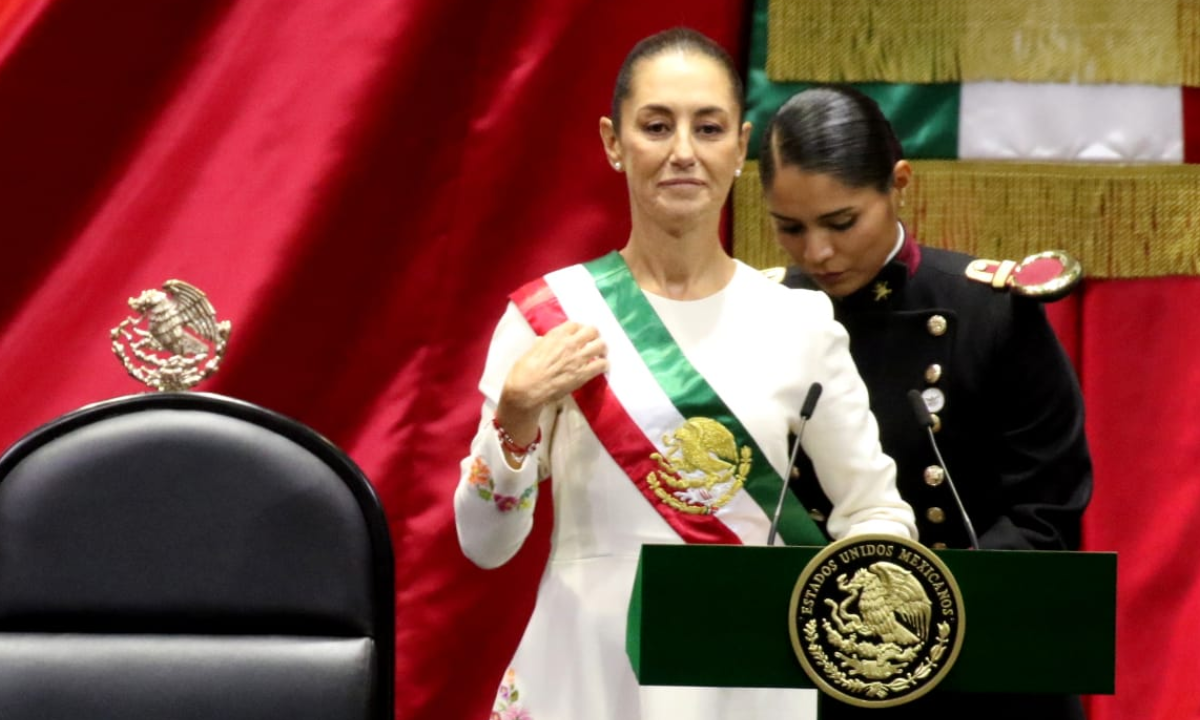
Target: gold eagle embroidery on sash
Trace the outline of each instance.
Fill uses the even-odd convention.
[[[743,486],[752,464],[752,450],[746,446],[738,448],[734,434],[720,423],[710,418],[697,417],[688,419],[671,434],[662,436],[667,450],[666,456],[656,452],[650,456],[661,468],[647,475],[647,482],[661,501],[678,511],[690,514],[711,514],[729,502]]]

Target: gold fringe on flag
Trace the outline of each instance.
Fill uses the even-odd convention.
[[[1144,165],[1070,164],[955,161],[914,161],[914,181],[907,193],[903,219],[923,244],[957,250],[989,259],[1019,259],[1047,249],[1064,249],[1081,261],[1088,278],[1141,278],[1180,275],[1200,276],[1200,165]],[[762,268],[788,264],[788,258],[778,247],[762,200],[757,163],[748,163],[734,193],[734,247],[736,256],[751,266]]]
[[[770,0],[768,10],[767,74],[774,81],[937,83],[999,80],[1054,83],[1119,83],[1161,85],[1200,84],[1200,43],[1196,43],[1200,25],[1200,0],[913,0]]]
[[[758,161],[747,161],[743,167],[743,173],[733,186],[733,201],[732,224],[733,238],[732,245],[735,257],[753,267],[761,269],[787,265],[791,263],[775,239],[773,225],[764,203]]]
[[[1179,11],[1179,45],[1182,55],[1182,84],[1193,87],[1200,86],[1200,0],[1180,0]]]

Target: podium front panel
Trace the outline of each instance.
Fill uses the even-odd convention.
[[[636,676],[643,685],[735,687],[813,687],[792,650],[788,629],[789,604],[797,578],[820,548],[700,545],[648,545],[643,548],[629,613],[628,650]],[[1110,694],[1115,690],[1116,554],[1110,553],[936,550],[954,575],[963,595],[966,634],[957,662],[938,687],[939,691]]]

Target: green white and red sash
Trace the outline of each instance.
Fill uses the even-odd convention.
[[[569,319],[598,327],[607,345],[611,371],[590,381],[572,395],[599,441],[647,500],[686,542],[740,544],[747,527],[740,527],[735,517],[771,517],[783,482],[754,439],[701,374],[689,362],[636,283],[622,257],[615,252],[588,263],[567,268],[534,281],[514,292],[511,299],[539,336]],[[732,432],[738,448],[749,448],[753,459],[742,490],[724,507],[710,514],[691,514],[678,511],[661,501],[646,479],[661,467],[651,456],[664,451],[660,440],[692,417],[712,418]],[[788,544],[825,544],[825,539],[796,498],[788,492],[779,527],[780,538]]]

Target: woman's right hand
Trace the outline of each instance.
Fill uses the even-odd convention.
[[[596,328],[568,321],[552,329],[535,341],[533,345],[513,366],[506,379],[496,411],[496,419],[517,444],[526,445],[537,438],[539,412],[546,404],[560,400],[592,379],[608,370],[607,349]]]

